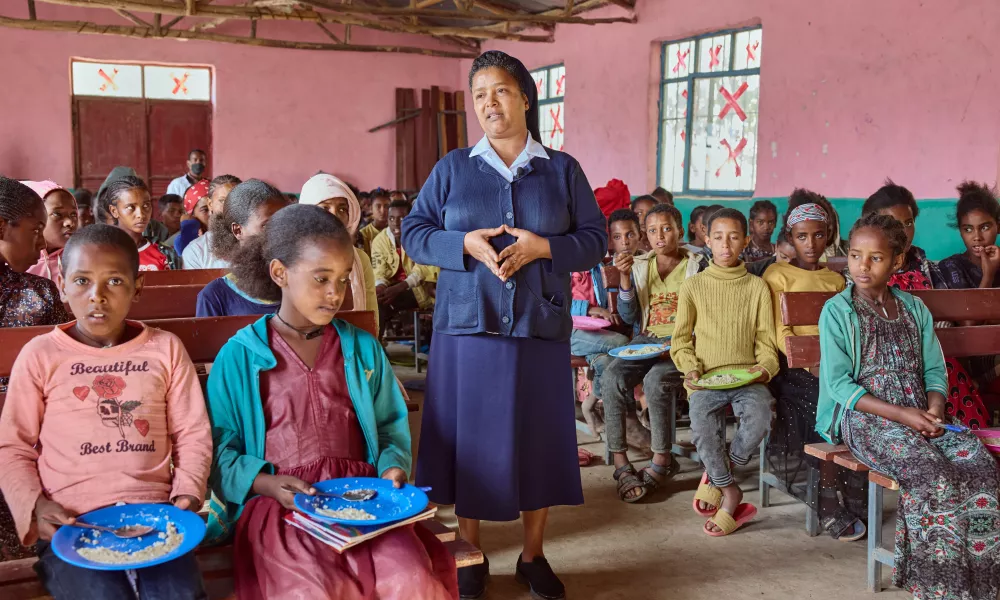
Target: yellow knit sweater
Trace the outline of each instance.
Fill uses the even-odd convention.
[[[763,367],[771,377],[777,374],[779,365],[774,339],[775,331],[771,292],[762,279],[748,273],[743,263],[731,268],[720,267],[713,262],[707,270],[686,280],[680,288],[677,314],[670,354],[677,368],[684,374],[697,370],[705,376],[722,369]],[[692,332],[697,339],[697,345],[692,338]]]
[[[790,336],[819,335],[819,325],[799,326],[787,326],[782,324],[780,301],[780,294],[787,292],[840,292],[844,290],[846,283],[843,276],[824,267],[811,271],[805,270],[788,263],[775,262],[764,272],[762,279],[771,288],[776,328],[775,343],[779,351],[786,353],[785,339]]]

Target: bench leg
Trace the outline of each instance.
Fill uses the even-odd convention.
[[[768,483],[768,474],[767,447],[768,437],[766,436],[760,443],[759,474],[759,484],[760,506],[766,508],[770,506],[770,486]]]
[[[883,501],[883,488],[873,482],[869,482],[868,505],[868,537],[867,560],[867,571],[868,587],[871,592],[881,592],[881,563],[878,559],[877,555],[882,548],[882,523]]]
[[[419,311],[413,311],[414,331],[414,348],[415,368],[417,374],[421,373],[421,370],[419,354],[421,344],[420,327],[420,315]]]
[[[807,468],[806,513],[806,528],[807,534],[811,537],[817,537],[821,532],[821,528],[818,515],[819,507],[819,472],[817,468],[810,465]]]

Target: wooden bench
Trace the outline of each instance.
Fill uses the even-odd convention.
[[[195,364],[212,363],[222,346],[239,330],[261,317],[249,316],[147,320],[147,325],[172,332],[180,338]],[[0,562],[0,598],[11,600],[47,597],[47,593],[36,577],[32,567],[37,559],[31,558],[16,561]],[[227,597],[231,592],[232,565],[231,546],[200,548],[196,551],[207,589],[213,598]],[[0,329],[0,376],[9,376],[13,363],[24,344],[34,337],[52,330],[52,326]],[[431,520],[419,525],[428,528],[445,543],[459,567],[483,563],[483,553],[465,540],[457,539],[455,533],[439,522]],[[375,313],[370,311],[347,311],[338,313],[337,317],[371,333],[376,334]],[[417,410],[417,404],[407,403],[411,412]],[[0,394],[0,412],[5,398]]]
[[[186,270],[148,271],[142,273],[145,287],[155,286],[194,285],[198,284],[205,285],[217,278],[224,276],[229,272],[228,269],[192,269]]]
[[[871,470],[855,458],[845,445],[824,444],[808,444],[805,449],[806,453],[826,463],[832,463],[855,472],[868,473],[869,484],[868,503],[868,557],[867,561],[868,587],[873,593],[881,590],[881,565],[894,566],[893,552],[882,547],[883,493],[885,489],[895,490],[899,487],[891,477]],[[923,290],[911,292],[925,303],[936,322],[985,322],[1000,319],[1000,289],[973,289],[969,290]],[[935,330],[946,357],[986,356],[1000,353],[1000,325],[946,327]],[[782,322],[787,326],[817,325],[824,304],[833,294],[824,292],[799,292],[781,294]],[[819,336],[793,336],[786,339],[786,354],[790,368],[814,368],[820,364]],[[774,483],[773,479],[764,483],[764,463],[762,459],[761,476],[761,505],[766,506],[767,494],[765,487]],[[812,508],[807,508],[807,531],[818,533]],[[810,468],[810,484],[815,484],[813,472]],[[810,485],[811,492],[815,495],[815,485]]]

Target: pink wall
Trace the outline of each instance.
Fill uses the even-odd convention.
[[[394,118],[396,87],[424,88],[435,84],[451,91],[461,85],[454,59],[399,54],[330,52],[258,48],[216,43],[172,40],[140,40],[116,37],[0,29],[0,80],[5,81],[0,108],[0,173],[18,177],[72,183],[73,165],[69,69],[70,56],[98,59],[208,64],[215,66],[214,162],[212,172],[267,179],[287,191],[298,191],[305,180],[321,168],[339,174],[362,188],[395,185],[395,137],[391,128],[370,134],[367,129]],[[278,37],[282,30],[304,33],[309,41],[330,41],[317,28],[304,24],[263,24],[257,29],[260,36]],[[94,12],[38,4],[40,19],[77,19]],[[355,43],[399,42],[400,38],[374,33],[355,32]],[[246,34],[247,23],[224,24],[217,32]],[[178,176],[183,170],[184,156],[178,158]],[[24,17],[6,8],[5,16]],[[402,41],[427,45],[423,39]]]
[[[998,170],[1000,73],[993,49],[996,23],[1000,22],[1000,3],[984,0],[938,0],[920,3],[910,0],[811,0],[805,3],[774,0],[638,0],[639,24],[593,27],[559,26],[554,44],[499,43],[488,46],[515,54],[531,68],[565,61],[567,71],[566,150],[580,160],[594,187],[614,177],[625,180],[634,193],[653,188],[655,176],[660,41],[759,23],[764,31],[757,196],[786,196],[794,186],[813,187],[831,197],[866,197],[887,175],[910,187],[918,197],[954,197],[954,188],[963,177],[995,181]],[[483,136],[474,115],[470,114],[470,143]],[[462,60],[459,73],[464,78],[472,61]],[[605,13],[621,14],[621,9],[603,9]]]

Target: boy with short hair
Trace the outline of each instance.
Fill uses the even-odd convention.
[[[374,239],[388,226],[388,210],[391,203],[389,191],[379,188],[371,192],[371,222],[359,231],[363,248],[368,255],[372,257],[372,247]]]
[[[409,214],[411,207],[407,201],[395,201],[388,206],[385,229],[371,241],[372,253],[371,257],[376,283],[376,293],[379,310],[379,324],[381,337],[389,320],[400,311],[414,309],[427,309],[434,305],[434,287],[436,283],[438,270],[436,267],[419,265],[411,259],[401,245],[401,222]]]
[[[770,429],[772,397],[765,383],[777,373],[779,366],[774,337],[774,316],[770,289],[763,280],[748,273],[739,257],[748,242],[746,217],[737,210],[722,208],[707,217],[706,227],[713,258],[709,269],[689,279],[681,286],[670,354],[678,369],[685,374],[685,386],[689,390],[690,416],[694,443],[707,469],[695,497],[695,511],[704,516],[714,515],[704,526],[705,533],[714,537],[730,534],[756,515],[756,506],[742,503],[743,493],[732,477],[731,464],[745,465]],[[752,383],[730,390],[708,390],[698,384],[702,379],[727,369],[747,370],[759,376]],[[725,428],[726,411],[730,405],[742,422],[727,454]]]

